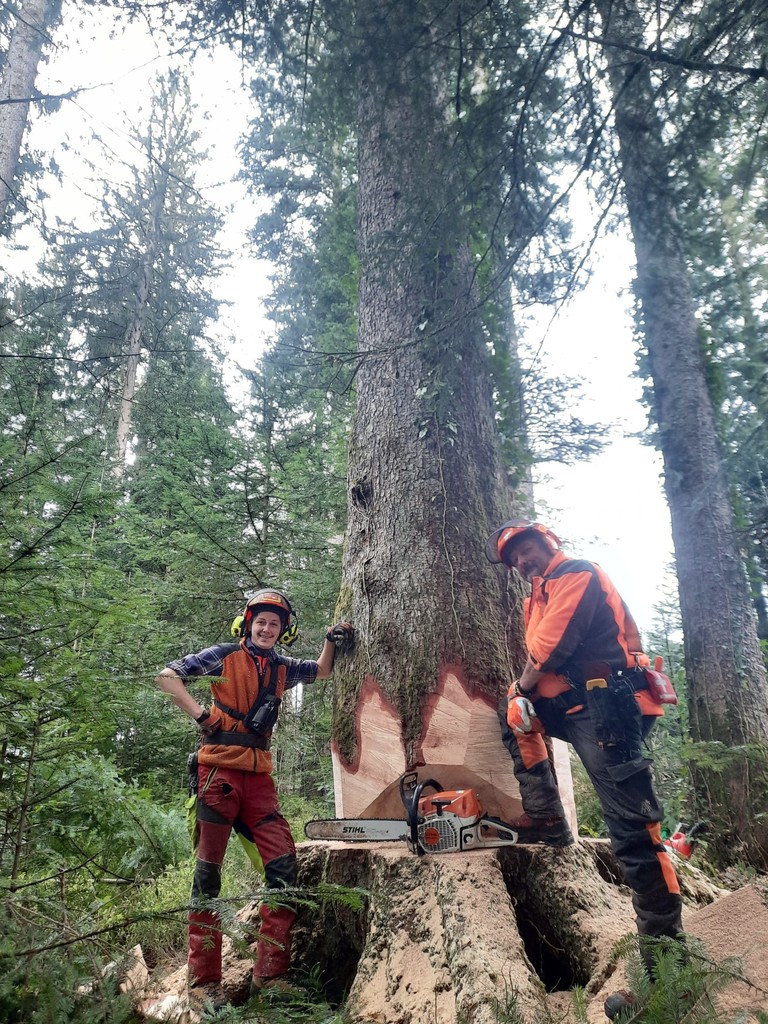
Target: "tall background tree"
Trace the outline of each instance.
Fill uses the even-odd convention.
[[[742,477],[736,450],[718,496],[739,596],[738,621],[751,630],[738,547],[750,549],[756,599],[764,560],[757,545],[762,509],[760,316],[754,314],[762,279],[756,266],[706,275],[705,267],[737,268],[737,238],[764,218],[759,198],[738,217],[694,166],[696,151],[729,150],[735,107],[745,120],[760,118],[759,89],[742,105],[722,101],[720,119],[670,142],[697,97],[685,75],[708,75],[706,40],[745,40],[750,5],[719,21],[715,4],[674,25],[674,46],[650,48],[629,4],[601,5],[606,27],[566,11],[559,32],[517,3],[332,3],[165,5],[181,45],[214,38],[233,43],[253,82],[254,122],[243,146],[244,174],[253,191],[274,201],[254,225],[253,244],[274,260],[274,346],[259,360],[236,347],[250,389],[241,409],[226,388],[212,324],[219,311],[209,285],[223,259],[213,239],[221,217],[204,200],[196,177],[205,160],[196,147],[182,76],[169,77],[135,138],[138,166],[99,188],[98,227],[59,227],[35,279],[7,284],[0,330],[4,432],[0,438],[5,547],[3,608],[2,861],[20,908],[21,892],[66,897],[51,932],[75,909],[102,925],[117,882],[146,893],[142,881],[183,857],[177,812],[186,726],[163,709],[148,681],[165,659],[227,635],[227,623],[250,587],[265,581],[286,587],[300,608],[306,654],[315,649],[336,603],[357,622],[361,645],[340,667],[334,737],[345,757],[355,754],[350,712],[363,676],[375,677],[398,710],[409,754],[415,749],[424,701],[447,664],[491,701],[504,687],[520,652],[520,602],[482,562],[482,540],[515,506],[531,510],[527,477],[533,457],[593,451],[600,438],[572,436],[573,392],[521,372],[516,346],[531,302],[559,304],[583,274],[586,258],[570,230],[565,207],[576,182],[590,178],[603,217],[615,215],[617,146],[639,248],[645,320],[651,324],[660,293],[679,317],[708,295],[705,356],[697,361],[690,319],[684,317],[697,401],[706,399],[709,454],[727,437],[733,448],[757,445],[735,527],[726,507]],[[733,769],[697,726],[707,816],[727,812],[722,837],[733,836],[746,819],[744,764],[760,765],[761,685],[721,687],[712,708],[734,722]],[[328,799],[329,689],[320,686],[290,711],[279,750],[282,795]],[[685,362],[672,360],[655,405],[664,444],[675,409],[669,396]],[[717,851],[761,863],[758,814],[742,831],[747,843]],[[760,180],[743,138],[737,180]],[[724,219],[732,228],[726,255],[711,242]],[[659,199],[650,225],[642,191],[650,181]],[[659,162],[650,169],[634,134],[640,128]],[[694,225],[704,222],[709,248],[693,249]],[[670,472],[676,499],[685,505],[692,493]],[[700,637],[720,635],[693,622],[693,657]],[[675,527],[699,528],[683,507]],[[23,988],[14,974],[1,994]],[[717,348],[727,328],[732,352]],[[676,216],[688,233],[667,230]],[[95,778],[101,801],[88,803]],[[750,633],[749,667],[758,667]],[[674,794],[675,768],[664,777]]]
[[[764,759],[768,737],[768,681],[758,637],[755,610],[748,583],[701,332],[689,266],[695,247],[689,248],[678,211],[682,198],[673,184],[674,169],[696,144],[695,125],[688,124],[685,141],[667,142],[660,107],[660,91],[686,90],[687,83],[675,76],[656,87],[648,63],[654,45],[660,47],[668,40],[671,60],[680,38],[674,18],[661,29],[650,12],[634,0],[598,4],[628,215],[637,257],[637,289],[652,389],[653,420],[665,467],[665,486],[670,506],[685,644],[691,733],[697,746],[692,749],[695,797],[701,816],[713,821],[713,845],[724,858],[735,844],[756,865],[765,866],[768,836],[761,811],[765,800],[765,775],[752,762]],[[703,12],[700,26],[703,39],[710,33],[708,60],[714,62],[718,42],[726,50],[734,40],[716,10]],[[689,38],[682,46],[681,63],[704,44]]]
[[[20,0],[19,4],[7,5],[3,15],[3,26],[8,34],[3,54],[3,65],[0,74],[0,230],[7,231],[11,208],[17,203],[18,173],[23,135],[27,125],[38,68],[45,46],[50,41],[49,32],[58,19],[61,3],[47,0]],[[7,7],[11,7],[9,19]]]

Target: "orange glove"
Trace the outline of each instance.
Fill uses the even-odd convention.
[[[518,734],[525,734],[535,731],[538,717],[532,702],[528,697],[514,695],[514,688],[508,697],[507,722],[511,729]]]

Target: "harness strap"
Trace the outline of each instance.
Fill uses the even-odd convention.
[[[232,708],[215,698],[214,697],[213,703],[219,710],[231,717],[239,721],[245,721],[246,715]]]
[[[213,703],[219,710],[238,721],[243,722],[264,699],[268,695],[273,695],[281,698],[285,688],[285,668],[270,661],[269,668],[269,680],[266,687],[260,689],[254,703],[247,713],[243,713],[223,703],[214,696]]]

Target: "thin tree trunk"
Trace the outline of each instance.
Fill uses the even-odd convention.
[[[11,200],[14,196],[14,185],[23,136],[27,122],[32,94],[43,47],[48,38],[46,22],[51,6],[49,0],[25,0],[18,5],[18,12],[10,40],[4,68],[0,77],[0,227],[4,224]]]
[[[160,247],[162,228],[162,216],[166,200],[169,172],[167,166],[162,166],[152,195],[142,257],[141,276],[138,283],[132,316],[125,331],[123,347],[126,357],[126,363],[116,435],[115,450],[116,454],[115,475],[120,480],[126,468],[138,371],[143,344],[146,317],[152,293],[156,261]]]
[[[27,771],[17,825],[13,859],[10,877],[12,882],[16,881],[20,869],[29,809],[34,768],[36,764],[37,744],[39,739],[41,726],[39,718],[34,722],[27,765]]]
[[[700,814],[716,821],[711,842],[725,858],[736,848],[756,864],[768,865],[768,832],[756,816],[763,796],[751,785],[747,744],[768,745],[768,683],[757,634],[756,623],[723,466],[713,404],[709,390],[682,238],[679,230],[665,144],[647,66],[622,46],[643,46],[643,26],[635,0],[597,0],[602,19],[626,197],[637,260],[637,290],[641,300],[653,390],[654,411],[665,468],[665,486],[671,512],[685,644],[692,739],[721,743],[719,769],[728,761],[724,774],[702,765],[694,772]],[[630,489],[626,500],[643,500]]]
[[[133,315],[124,335],[124,350],[126,354],[126,360],[115,445],[116,457],[115,474],[118,478],[123,475],[126,465],[138,370],[141,355],[145,313],[149,300],[153,275],[152,254],[146,253],[143,260],[142,274],[137,292]]]

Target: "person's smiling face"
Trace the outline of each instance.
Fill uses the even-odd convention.
[[[253,619],[251,626],[251,640],[258,647],[265,650],[271,649],[276,643],[283,630],[281,617],[276,613],[270,611],[260,610]]]

